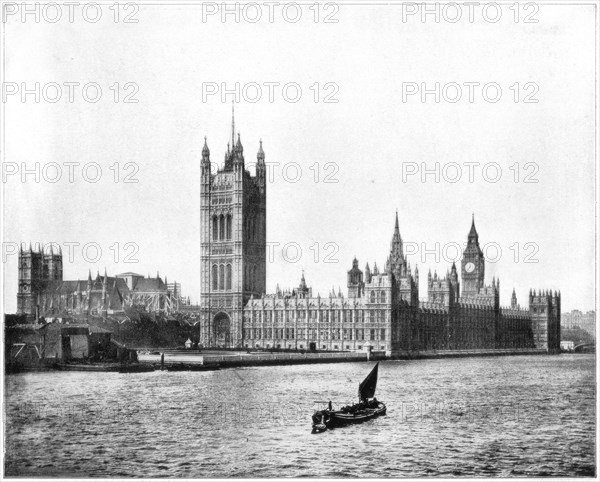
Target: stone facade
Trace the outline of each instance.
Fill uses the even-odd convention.
[[[313,295],[303,275],[299,287],[283,292],[278,288],[274,294],[266,294],[266,204],[265,157],[261,141],[257,156],[256,176],[252,176],[245,168],[243,152],[239,134],[234,147],[234,122],[232,118],[232,139],[227,148],[224,164],[215,174],[211,172],[210,152],[205,139],[201,167],[201,310],[200,345],[207,347],[303,349],[314,350],[359,350],[368,347],[394,355],[433,350],[516,348],[539,348],[555,352],[560,346],[560,293],[530,291],[528,310],[518,306],[514,289],[510,307],[501,307],[499,299],[500,281],[493,278],[491,285],[485,285],[485,262],[473,218],[461,264],[462,292],[457,269],[454,264],[444,277],[428,273],[426,301],[419,301],[419,268],[412,270],[404,254],[397,214],[388,258],[381,273],[375,262],[372,271],[367,262],[363,273],[355,258],[347,275],[347,296],[333,291],[327,296]]]
[[[137,306],[151,312],[168,311],[172,307],[173,297],[158,273],[156,279],[133,273],[124,273],[111,277],[98,274],[93,278],[90,271],[86,280],[63,280],[63,267],[62,249],[51,244],[45,247],[40,242],[34,250],[30,244],[28,249],[19,249],[19,275],[17,299],[18,313],[28,315],[32,318],[47,317],[60,317],[70,315],[98,315],[105,316],[118,313],[123,313],[126,307]]]
[[[455,264],[443,278],[428,273],[428,301],[419,301],[418,268],[412,272],[403,252],[397,217],[389,257],[384,273],[379,272],[376,263],[372,273],[367,262],[364,279],[356,258],[348,275],[348,297],[333,292],[326,298],[305,296],[308,290],[303,276],[300,286],[290,292],[280,292],[251,299],[244,309],[242,333],[244,347],[326,350],[359,350],[369,346],[375,350],[383,350],[390,356],[405,355],[422,351],[445,350],[540,348],[552,352],[558,351],[560,346],[560,294],[547,291],[531,291],[529,297],[529,309],[523,309],[518,305],[514,289],[510,307],[501,307],[499,301],[499,280],[493,279],[491,285],[484,285],[485,261],[479,248],[478,237],[473,220],[462,262],[465,281],[462,294]]]
[[[234,145],[235,122],[232,115],[232,132],[231,145],[228,144],[223,166],[214,175],[211,171],[210,152],[206,140],[202,151],[201,172],[201,200],[200,204],[201,258],[201,324],[200,339],[202,345],[225,347],[243,345],[242,312],[250,298],[264,294],[266,285],[266,180],[265,157],[261,140],[257,156],[256,175],[252,176],[246,169],[242,145],[239,133]]]

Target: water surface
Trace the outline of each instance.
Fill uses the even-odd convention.
[[[381,362],[377,397],[387,403],[389,415],[366,423],[311,435],[310,418],[318,400],[333,400],[335,404],[353,402],[357,396],[357,386],[374,364],[354,363],[239,368],[210,372],[156,372],[139,374],[55,372],[8,375],[5,379],[6,435],[5,473],[9,476],[45,476],[242,477],[276,477],[299,476],[329,477],[488,476],[592,476],[595,472],[595,364],[593,355],[558,355]]]

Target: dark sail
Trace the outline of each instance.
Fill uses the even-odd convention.
[[[378,373],[378,367],[379,363],[378,362],[370,373],[359,386],[359,400],[363,400],[369,398],[373,398],[376,389]]]

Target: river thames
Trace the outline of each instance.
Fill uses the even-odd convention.
[[[594,476],[595,470],[595,355],[527,356],[380,362],[377,398],[387,403],[388,415],[362,424],[311,435],[311,415],[318,401],[332,399],[335,405],[356,401],[358,384],[367,374],[374,363],[348,363],[245,368],[206,372],[155,372],[138,374],[57,372],[6,375],[5,380],[6,432],[5,476],[175,477],[278,477],[301,476],[325,477],[492,476]]]

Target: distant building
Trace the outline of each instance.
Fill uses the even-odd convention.
[[[595,338],[596,330],[596,316],[595,311],[589,311],[584,313],[579,310],[574,310],[562,314],[561,321],[562,326],[566,329],[581,328]]]
[[[60,246],[56,251],[52,245],[45,247],[38,245],[34,250],[30,244],[28,249],[20,249],[18,264],[18,287],[17,300],[18,314],[26,314],[33,318],[62,318],[68,315],[97,315],[106,316],[110,314],[123,313],[126,308],[132,306],[142,307],[147,311],[168,311],[172,309],[172,300],[165,281],[160,278],[159,274],[153,278],[130,272],[118,274],[114,277],[107,276],[106,271],[102,277],[98,272],[94,279],[89,271],[87,281],[75,280],[63,280],[62,253]]]
[[[172,296],[176,298],[182,298],[181,283],[175,282],[170,282],[168,283],[167,284],[167,288],[169,292]]]

